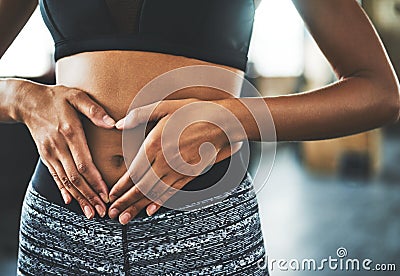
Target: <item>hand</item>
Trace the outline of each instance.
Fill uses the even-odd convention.
[[[149,216],[155,213],[176,191],[181,189],[189,182],[197,176],[209,165],[214,163],[216,155],[228,144],[229,140],[217,122],[222,117],[219,109],[204,105],[205,101],[194,99],[185,99],[183,100],[168,100],[137,108],[130,111],[127,116],[116,124],[117,129],[129,129],[150,121],[158,121],[156,125],[148,134],[128,170],[113,187],[110,192],[110,201],[114,203],[109,207],[109,216],[113,219],[119,216],[120,223],[126,224],[143,209],[147,206],[146,211]],[[206,150],[202,149],[204,143],[212,143],[213,147]],[[175,116],[178,109],[187,107],[191,108]],[[165,185],[160,186],[160,179]]]
[[[42,160],[48,168],[56,183],[66,204],[71,203],[71,196],[77,200],[87,218],[93,218],[96,210],[102,218],[107,211],[104,202],[108,203],[108,189],[99,172],[93,162],[77,110],[87,117],[96,125],[103,128],[114,128],[115,121],[106,113],[104,109],[91,99],[84,91],[59,85],[53,86],[42,85],[31,82],[26,82],[21,89],[21,94],[17,109],[19,120],[27,125],[35,142]]]

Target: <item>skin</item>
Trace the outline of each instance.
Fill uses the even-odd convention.
[[[263,140],[255,118],[263,116],[263,106],[267,105],[273,117],[278,141],[294,141],[324,139],[352,134],[372,129],[397,120],[399,115],[399,92],[398,81],[385,51],[371,23],[355,1],[349,0],[324,1],[316,0],[292,0],[313,36],[336,72],[339,81],[333,85],[295,95],[238,100],[238,92],[229,94],[210,88],[192,88],[179,91],[167,99],[157,103],[157,90],[124,117],[133,98],[144,85],[156,77],[172,69],[190,65],[211,64],[198,60],[162,54],[130,51],[111,51],[82,53],[61,59],[57,63],[57,86],[45,86],[21,80],[9,79],[0,81],[0,120],[7,122],[20,121],[28,126],[41,154],[68,203],[74,198],[78,199],[83,210],[90,208],[90,218],[94,215],[93,205],[104,207],[96,193],[103,192],[113,202],[108,212],[109,216],[126,225],[144,207],[149,215],[154,214],[166,200],[174,194],[173,187],[179,190],[194,177],[178,173],[169,166],[161,151],[174,151],[173,146],[161,147],[162,131],[174,112],[180,108],[195,103],[193,113],[202,116],[202,107],[209,103],[215,103],[230,110],[242,124],[245,130],[244,134],[226,117],[215,111],[207,112],[207,118],[213,118],[231,127],[227,133],[209,123],[197,122],[184,130],[179,141],[179,152],[188,164],[196,164],[200,159],[198,148],[205,142],[212,142],[216,150],[216,161],[222,160],[238,149],[227,146],[227,135],[232,138],[237,148],[242,140]],[[0,4],[0,32],[5,39],[1,41],[0,49],[6,49],[17,34],[33,10],[35,1],[2,0]],[[137,146],[132,151],[132,163],[128,169],[121,162],[121,129],[131,130]],[[153,124],[145,139],[140,139],[140,129],[149,117]],[[107,119],[109,126],[102,120],[107,113],[117,121],[115,129],[113,120]],[[82,129],[76,110],[83,112]],[[168,187],[158,185],[160,178]],[[240,74],[238,69],[223,67]],[[11,30],[2,26],[17,26]],[[147,199],[146,194],[152,196],[155,200]],[[250,107],[253,116],[243,103]],[[103,215],[105,210],[97,211]],[[152,165],[146,166],[146,160]]]
[[[93,52],[83,53],[62,59],[57,62],[56,73],[57,83],[70,87],[74,87],[85,91],[102,106],[111,116],[117,120],[121,119],[125,116],[132,101],[143,86],[153,79],[173,69],[194,65],[214,65],[209,63],[193,59],[162,54],[130,51],[107,51],[105,52]],[[82,123],[94,162],[110,189],[117,183],[127,180],[126,184],[133,186],[132,182],[126,173],[127,169],[123,161],[122,140],[122,131],[117,129],[101,129],[85,118]],[[195,98],[207,101],[219,100],[239,96],[241,83],[231,82],[231,94],[217,90],[211,91],[207,88],[202,87],[183,89],[172,94],[166,99],[188,99]],[[132,146],[130,154],[134,156],[139,151],[143,141],[143,126],[132,130],[129,139],[135,141]],[[137,104],[140,106],[156,100],[159,93],[155,89],[139,99]],[[216,161],[223,160],[231,154],[230,147],[219,151]],[[238,69],[220,66],[233,72],[243,75]],[[239,144],[233,148],[233,153],[239,149]],[[82,75],[88,76],[84,78],[76,78]],[[110,94],[119,96],[110,98]],[[112,219],[117,218],[109,213]],[[151,68],[144,71],[143,68]]]

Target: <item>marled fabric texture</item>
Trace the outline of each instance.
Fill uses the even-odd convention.
[[[238,187],[231,191],[229,196],[222,201],[193,211],[182,211],[172,210],[149,217],[136,218],[124,227],[115,220],[96,218],[90,221],[82,215],[50,202],[39,194],[29,185],[23,204],[20,228],[20,240],[18,262],[18,275],[268,275],[267,269],[259,269],[258,263],[265,258],[265,252],[259,217],[257,201],[250,176],[247,176]]]

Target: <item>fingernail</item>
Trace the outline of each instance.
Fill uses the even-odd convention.
[[[109,197],[105,194],[103,193],[101,193],[99,194],[101,198],[105,203],[109,203]]]
[[[109,217],[112,218],[116,217],[118,215],[119,211],[116,209],[114,208],[110,210],[109,213]]]
[[[124,120],[122,120],[124,119],[120,120],[115,124],[116,128],[122,128],[124,124]]]
[[[63,199],[66,205],[67,203],[68,205],[68,197],[64,191],[62,191],[61,194]]]
[[[157,207],[155,204],[151,204],[146,210],[148,215],[149,216],[153,215],[156,211]]]
[[[130,221],[131,217],[130,213],[127,212],[123,214],[120,217],[120,223],[122,224],[126,224]]]
[[[105,215],[105,209],[100,205],[95,205],[95,208],[97,212],[98,212],[101,217],[104,217]]]
[[[105,115],[103,118],[103,120],[107,125],[111,126],[115,126],[115,122],[109,115]]]
[[[117,198],[116,196],[112,195],[110,195],[109,198],[110,202],[114,202]]]
[[[92,211],[90,207],[86,205],[84,208],[85,217],[86,216],[89,220],[92,216]]]

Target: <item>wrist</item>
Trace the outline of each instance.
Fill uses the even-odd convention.
[[[257,97],[252,98],[231,98],[215,101],[215,103],[219,104],[231,112],[230,118],[222,118],[222,120],[226,122],[226,128],[233,139],[238,142],[249,140],[250,141],[276,141],[276,136],[275,125],[271,113],[267,104],[267,98]],[[239,120],[240,124],[235,123],[232,119]]]
[[[17,109],[18,103],[18,98],[17,94],[19,94],[20,87],[18,79],[10,78],[5,78],[0,80],[0,116],[1,122],[14,122],[18,121],[18,113]]]
[[[30,81],[22,79],[5,79],[5,85],[7,93],[8,109],[8,114],[10,118],[14,121],[19,122],[25,122],[26,117],[27,113],[27,108],[26,104],[27,100],[26,98],[33,89],[32,88],[33,85],[37,85]]]
[[[226,99],[212,101],[224,108],[229,112],[224,112],[218,115],[226,133],[229,138],[231,142],[241,142],[249,139],[246,127],[246,118],[249,112],[245,106],[241,102],[239,98],[228,98]]]

